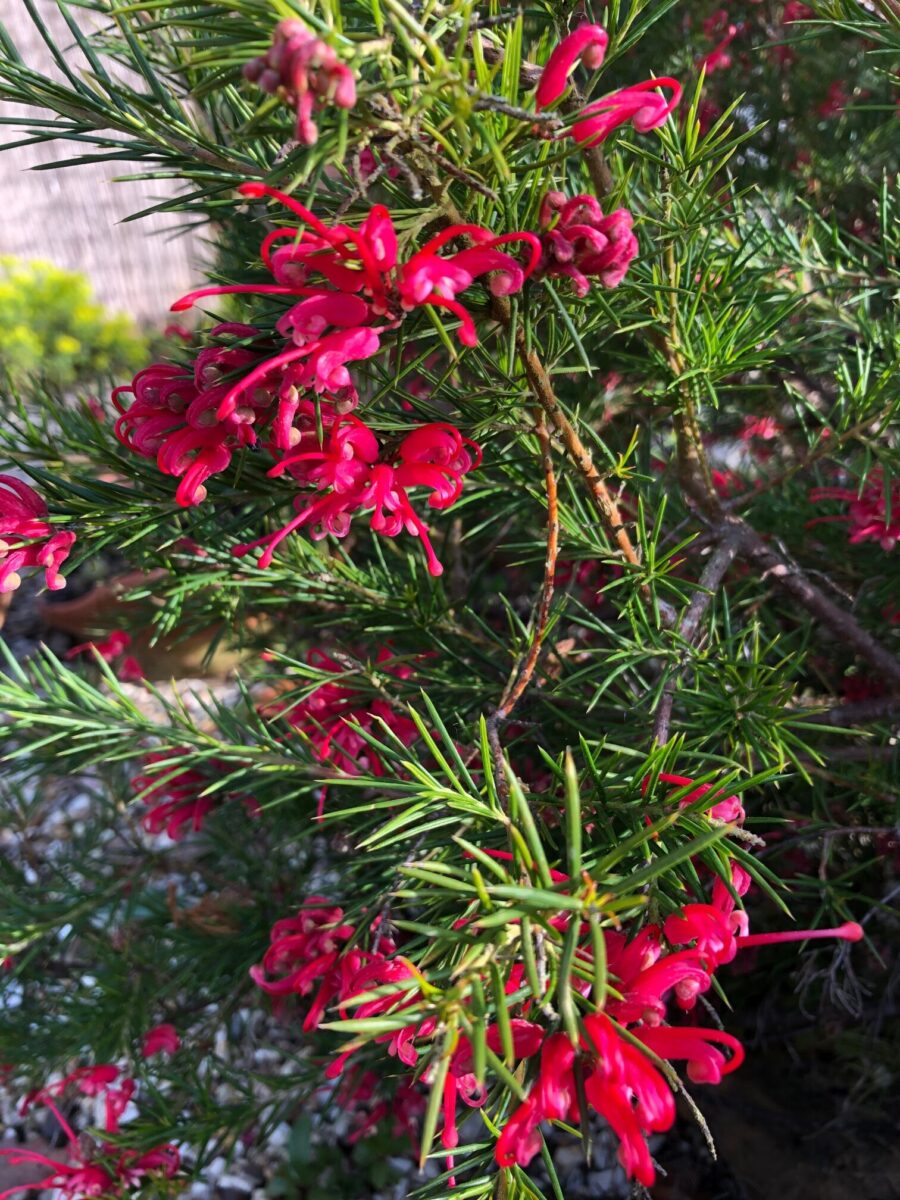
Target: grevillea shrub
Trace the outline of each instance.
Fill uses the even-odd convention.
[[[620,1181],[640,1196],[654,1185],[680,1105],[688,1122],[751,1057],[756,1016],[842,1001],[862,1023],[893,956],[883,926],[894,889],[900,654],[896,558],[900,521],[891,124],[895,102],[887,72],[900,45],[892,4],[710,4],[633,0],[591,6],[240,0],[172,6],[141,0],[84,24],[65,9],[82,61],[49,80],[3,40],[0,87],[29,136],[147,167],[147,201],[200,226],[211,253],[190,294],[160,298],[160,351],[92,397],[7,387],[0,486],[0,592],[28,605],[37,589],[102,583],[104,602],[61,658],[41,649],[0,676],[7,812],[0,847],[0,985],[9,1003],[0,1059],[14,1140],[3,1145],[5,1197],[37,1186],[79,1197],[186,1192],[230,1156],[286,1157],[271,1194],[370,1196],[404,1155],[411,1196],[566,1196],[556,1152],[606,1127]],[[231,651],[232,677],[211,689],[166,684],[153,643]],[[173,199],[154,201],[154,175],[179,181]],[[52,1118],[58,1145],[36,1147],[31,1133]],[[382,1181],[352,1166],[371,1143]]]

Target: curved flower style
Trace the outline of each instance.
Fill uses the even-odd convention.
[[[677,106],[682,96],[682,86],[669,76],[644,81],[619,90],[587,105],[582,111],[569,132],[575,140],[589,147],[602,143],[616,129],[629,121],[638,132],[647,132],[662,125]],[[669,89],[672,93],[668,100],[658,92],[660,88]]]
[[[545,1120],[565,1120],[578,1125],[579,1111],[575,1071],[576,1058],[580,1058],[585,1099],[608,1122],[620,1140],[618,1157],[627,1174],[649,1188],[656,1177],[644,1135],[669,1129],[675,1118],[675,1105],[670,1085],[646,1055],[623,1039],[611,1018],[599,1012],[584,1018],[584,1031],[577,1052],[565,1034],[550,1034],[543,1044],[539,1077],[526,1100],[510,1117],[496,1145],[495,1156],[499,1166],[527,1165],[542,1146],[537,1127]],[[724,1032],[693,1027],[689,1029],[641,1029],[636,1036],[663,1059],[687,1059],[696,1082],[716,1082],[744,1060],[740,1042]],[[728,1060],[714,1044],[724,1045],[733,1052]]]
[[[742,824],[747,816],[738,796],[731,796],[719,800],[705,811],[708,817],[725,822]],[[679,808],[688,807],[706,795],[713,789],[714,785],[706,783],[698,785],[679,801]],[[694,780],[689,777],[665,773],[660,773],[659,782],[675,784],[679,789],[693,784]],[[645,779],[642,784],[642,793],[646,793],[650,779]],[[716,792],[714,799],[721,794]]]
[[[106,662],[112,664],[116,663],[116,677],[123,682],[140,682],[145,678],[144,671],[136,658],[126,652],[131,643],[131,636],[125,631],[117,630],[111,632],[105,639],[81,643],[69,649],[64,656],[68,661],[82,655],[90,655],[95,652]]]
[[[330,102],[341,108],[351,109],[356,103],[356,82],[352,70],[340,60],[334,49],[317,37],[298,19],[284,19],[276,26],[272,43],[264,55],[251,60],[243,68],[243,76],[269,94],[279,94],[297,113],[296,138],[305,145],[314,145],[319,132],[312,117],[314,110]]]
[[[555,102],[565,91],[569,74],[579,61],[589,70],[597,70],[602,65],[609,39],[607,33],[601,26],[593,24],[582,24],[561,41],[552,52],[543,70],[535,95],[536,109],[540,111]]]
[[[430,424],[410,432],[384,459],[375,435],[361,420],[349,414],[333,422],[321,447],[314,429],[306,430],[297,447],[268,472],[273,477],[289,472],[300,485],[315,488],[319,494],[301,493],[293,502],[298,515],[280,530],[235,548],[238,557],[265,546],[257,565],[268,568],[278,545],[296,529],[309,525],[316,540],[330,534],[342,538],[349,532],[351,517],[360,510],[371,510],[370,525],[375,532],[392,538],[405,530],[422,541],[430,574],[437,576],[444,570],[434,551],[425,524],[412,507],[407,490],[417,487],[429,488],[428,506],[437,509],[449,508],[461,494],[464,476],[481,461],[481,449],[450,424]]]
[[[637,241],[632,231],[633,219],[629,211],[620,207],[605,217],[598,199],[583,193],[568,199],[562,192],[550,191],[541,203],[539,219],[543,252],[535,276],[562,276],[572,279],[576,295],[584,297],[590,289],[590,278],[597,278],[604,287],[613,288],[621,282],[638,250]]]
[[[740,26],[726,23],[721,30],[723,35],[714,48],[701,58],[699,66],[708,75],[718,70],[723,70],[731,67],[733,60],[728,48],[740,31]]]
[[[68,556],[76,539],[74,532],[55,531],[49,522],[47,506],[35,490],[21,480],[11,475],[0,474],[0,594],[14,591],[21,583],[20,570],[24,567],[38,566],[44,569],[46,586],[52,591],[65,588],[66,581],[59,573],[59,568]]]
[[[900,539],[900,480],[892,479],[889,506],[882,469],[877,467],[869,472],[865,485],[861,492],[847,488],[827,487],[813,489],[810,493],[810,499],[815,502],[832,499],[848,501],[849,507],[847,515],[817,518],[809,524],[830,521],[847,521],[851,529],[849,544],[857,544],[867,541],[876,541],[884,551],[892,551]]]
[[[292,197],[261,183],[243,183],[238,190],[244,197],[277,199],[301,220],[304,228],[277,228],[267,235],[261,246],[261,257],[276,281],[272,284],[241,284],[202,288],[183,297],[172,306],[173,311],[183,311],[205,296],[250,293],[298,297],[298,303],[279,321],[279,332],[288,339],[288,348],[264,361],[228,389],[218,408],[219,420],[229,416],[255,384],[275,370],[297,388],[355,402],[356,395],[345,363],[372,356],[378,350],[380,334],[399,325],[407,313],[424,304],[445,308],[460,320],[459,338],[467,347],[478,343],[473,319],[456,297],[479,277],[489,276],[488,287],[494,294],[505,295],[519,290],[538,264],[541,251],[540,241],[533,233],[517,232],[496,236],[480,225],[454,224],[435,236],[405,262],[399,262],[397,237],[388,209],[376,204],[356,231],[340,223],[330,228]],[[444,258],[439,252],[446,244],[463,236],[475,245]],[[522,242],[530,254],[525,266],[501,247]]]

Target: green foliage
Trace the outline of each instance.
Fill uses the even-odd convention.
[[[43,262],[18,260],[8,256],[0,258],[0,363],[14,385],[21,386],[29,379],[38,378],[48,387],[61,390],[87,385],[138,368],[146,358],[148,346],[128,317],[108,314],[93,298],[88,281],[78,273],[67,271]]]
[[[510,1020],[534,1013],[574,1035],[617,985],[598,952],[588,969],[574,939],[663,919],[740,863],[755,877],[758,917],[826,924],[870,914],[874,950],[893,884],[877,849],[898,822],[896,563],[876,539],[848,544],[847,509],[812,497],[814,487],[866,488],[899,477],[896,169],[889,81],[897,25],[891,1],[816,0],[814,20],[784,27],[779,3],[754,6],[731,71],[700,74],[714,4],[613,0],[598,13],[612,35],[605,67],[588,96],[664,71],[686,82],[679,118],[646,136],[624,126],[602,148],[613,182],[603,208],[632,210],[641,252],[620,286],[577,295],[565,277],[528,281],[503,318],[484,284],[465,293],[481,340],[464,348],[445,309],[420,307],[384,333],[381,353],[354,366],[362,418],[386,442],[424,421],[454,422],[485,451],[453,511],[427,514],[444,575],[428,576],[414,539],[379,537],[360,521],[348,539],[290,536],[266,569],[232,551],[292,517],[293,480],[268,478],[269,457],[244,447],[209,481],[202,505],[179,507],[172,477],[116,440],[111,406],[71,405],[61,390],[112,370],[130,376],[136,345],[120,325],[104,324],[72,277],[40,276],[30,301],[3,305],[13,365],[39,341],[40,382],[11,403],[0,437],[8,463],[26,467],[57,522],[78,532],[74,562],[113,553],[137,571],[121,618],[144,643],[197,636],[245,653],[240,679],[226,699],[184,702],[152,687],[140,702],[105,663],[68,665],[46,651],[3,668],[0,691],[12,832],[24,847],[41,815],[40,790],[71,774],[90,780],[92,813],[58,858],[32,864],[0,855],[0,947],[16,960],[0,986],[23,989],[9,1024],[30,1077],[85,1055],[133,1055],[140,1033],[158,1019],[179,1021],[211,1063],[203,1073],[179,1059],[147,1117],[146,1138],[189,1137],[199,1150],[197,1170],[250,1126],[292,1125],[287,1161],[271,1192],[352,1195],[360,1177],[385,1188],[389,1139],[359,1143],[344,1172],[326,1159],[303,1108],[315,1104],[324,1059],[352,1041],[365,1065],[384,1072],[383,1034],[435,1018],[416,1073],[426,1099],[422,1155],[437,1158],[441,1090],[457,1035],[471,1037],[477,1077],[487,1081],[483,1139],[458,1151],[459,1198],[539,1196],[523,1170],[494,1173],[493,1139],[532,1076],[511,1070]],[[213,284],[268,282],[259,243],[285,214],[234,189],[249,178],[285,188],[324,219],[356,227],[376,202],[391,209],[404,259],[450,221],[477,222],[498,233],[535,229],[545,193],[591,191],[597,164],[557,139],[583,99],[572,94],[548,119],[532,112],[536,69],[568,25],[572,5],[350,0],[97,3],[60,8],[77,49],[60,46],[28,5],[60,68],[50,77],[31,67],[4,38],[0,94],[43,114],[16,119],[26,140],[66,142],[74,159],[140,164],[140,179],[177,178],[183,188],[159,207],[190,213],[214,241]],[[373,1018],[331,1008],[318,1032],[304,1035],[290,1009],[283,1076],[239,1067],[220,1050],[246,1035],[243,1013],[261,1002],[246,970],[263,955],[272,921],[294,914],[310,891],[329,895],[360,930],[382,913],[422,980],[415,1005]],[[294,141],[295,112],[241,76],[283,17],[298,16],[357,72],[357,106],[322,110],[314,147]],[[291,724],[290,713],[338,678],[359,713],[382,713],[359,732],[359,773],[340,770]],[[199,798],[223,801],[183,846],[161,850],[140,827],[150,790],[183,770],[197,772]],[[550,454],[558,484],[560,551],[553,599],[542,612],[548,506],[531,351],[555,394]],[[273,330],[290,302],[275,294],[205,299],[205,315]],[[585,449],[620,507],[631,555],[585,485]],[[497,715],[540,630],[543,652],[510,721]],[[723,794],[740,796],[749,813],[746,831],[708,816]],[[204,331],[191,346],[167,346],[161,357],[189,369],[198,349],[221,344]],[[57,311],[86,351],[54,362]],[[850,100],[840,113],[821,114],[828,84],[840,79]],[[778,565],[762,571],[748,537],[757,531]],[[733,978],[726,987],[735,1010],[756,985]],[[712,579],[709,566],[732,536],[735,554]],[[450,1194],[442,1175],[422,1185],[423,1199]],[[182,851],[188,864],[173,894],[170,864]],[[853,707],[854,683],[883,706]],[[498,1026],[501,1053],[485,1044],[485,1024]],[[408,739],[391,732],[386,713],[408,722]],[[308,651],[333,654],[340,676]],[[363,154],[384,168],[364,179]],[[660,774],[693,777],[674,789]],[[218,1112],[217,1082],[232,1099]]]

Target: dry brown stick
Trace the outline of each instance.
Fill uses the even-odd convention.
[[[894,687],[900,687],[900,661],[885,647],[862,627],[853,615],[835,604],[815,585],[809,580],[800,567],[787,561],[769,546],[760,535],[741,519],[732,517],[727,523],[740,530],[740,554],[762,572],[763,578],[772,580],[776,585],[795,599],[810,613],[839,636],[843,641],[879,670]]]
[[[624,524],[616,501],[596,467],[589,450],[563,411],[556,396],[550,379],[537,353],[527,345],[524,331],[518,326],[515,331],[516,348],[531,390],[563,444],[567,453],[580,473],[603,519],[613,536],[625,560],[635,566],[639,566],[639,559]],[[510,328],[513,322],[511,306],[506,296],[494,296],[492,300],[492,314],[506,328]]]
[[[688,648],[692,645],[697,635],[701,621],[728,569],[738,553],[740,542],[736,535],[730,532],[724,537],[705,565],[695,592],[675,631]],[[684,655],[682,662],[666,681],[655,712],[653,735],[657,745],[667,742],[678,679],[684,664]]]
[[[900,695],[889,695],[836,705],[823,711],[812,711],[808,714],[801,713],[801,719],[807,719],[812,723],[845,728],[864,725],[888,719],[900,714]]]
[[[544,473],[547,502],[547,527],[544,575],[535,621],[534,631],[527,654],[520,668],[514,669],[497,709],[497,717],[501,720],[507,719],[529,685],[536,669],[548,623],[554,589],[559,537],[559,523],[557,483],[552,460],[552,447],[543,412],[536,410],[536,432],[539,440]]]

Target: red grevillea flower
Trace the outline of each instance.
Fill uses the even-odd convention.
[[[645,1136],[671,1128],[676,1113],[670,1085],[646,1055],[622,1038],[616,1025],[607,1015],[598,1013],[584,1017],[584,1034],[576,1051],[565,1034],[551,1034],[544,1042],[538,1079],[524,1103],[511,1115],[498,1140],[494,1153],[499,1166],[527,1165],[542,1146],[538,1126],[545,1120],[564,1120],[577,1125],[580,1119],[575,1071],[576,1059],[580,1060],[585,1100],[608,1122],[619,1139],[619,1160],[628,1175],[648,1187],[653,1185],[655,1174]],[[660,1058],[688,1059],[690,1076],[699,1082],[718,1082],[722,1075],[738,1067],[744,1056],[739,1042],[724,1032],[693,1027],[689,1030],[651,1029],[636,1031],[636,1035]],[[727,1060],[716,1045],[726,1046],[732,1053]]]
[[[135,657],[124,653],[131,643],[131,636],[126,631],[113,631],[107,638],[98,642],[90,641],[76,645],[66,652],[65,657],[68,661],[80,655],[87,655],[97,652],[106,663],[115,664],[117,678],[124,682],[139,682],[145,678],[143,669]],[[116,664],[117,659],[121,660]]]
[[[806,4],[801,2],[801,0],[788,0],[784,7],[782,18],[782,23],[789,23],[811,19],[815,16],[814,11]]]
[[[361,734],[361,730],[378,735],[379,726],[386,725],[404,745],[411,745],[418,735],[415,723],[381,697],[366,697],[352,686],[352,670],[320,649],[313,649],[306,655],[310,667],[333,674],[335,680],[323,683],[299,703],[269,705],[263,712],[264,717],[281,716],[308,739],[318,760],[332,766],[343,775],[356,776],[364,771],[380,777],[384,772],[384,765],[378,753]],[[393,654],[384,646],[375,657],[380,670],[400,679],[408,679],[413,673],[409,665],[392,663]],[[324,788],[320,796],[318,817],[322,815],[326,792]]]
[[[51,1111],[69,1143],[65,1160],[51,1158],[37,1151],[16,1147],[0,1148],[0,1155],[12,1165],[33,1164],[46,1167],[49,1172],[43,1179],[15,1185],[0,1192],[0,1200],[5,1200],[16,1193],[47,1189],[58,1189],[64,1200],[81,1200],[88,1197],[120,1196],[124,1190],[142,1183],[148,1175],[160,1173],[170,1179],[179,1168],[179,1154],[175,1145],[165,1144],[146,1152],[126,1151],[112,1167],[92,1160],[84,1146],[51,1097],[78,1076],[81,1080],[80,1089],[87,1094],[96,1094],[85,1086],[97,1073],[111,1070],[118,1074],[116,1068],[85,1068],[57,1084],[40,1089],[32,1098],[32,1102],[40,1102]],[[124,1080],[119,1090],[108,1093],[106,1133],[118,1133],[117,1119],[110,1119],[109,1097],[114,1095],[119,1106],[115,1111],[120,1115],[135,1087],[133,1080]],[[115,1147],[105,1143],[99,1148],[107,1157],[115,1152]]]
[[[417,1151],[420,1123],[427,1106],[426,1095],[410,1080],[404,1077],[387,1094],[384,1089],[384,1080],[373,1071],[356,1070],[346,1075],[334,1097],[342,1109],[350,1111],[354,1117],[354,1127],[347,1140],[352,1144],[370,1134],[378,1132],[389,1126],[394,1137],[406,1136],[412,1148]]]
[[[348,1016],[347,1006],[377,987],[385,989],[382,997],[357,1004],[352,1015],[364,1018],[399,1010],[418,999],[417,980],[421,978],[406,960],[398,956],[391,936],[377,929],[377,921],[369,927],[376,936],[377,950],[345,945],[357,932],[354,926],[344,921],[344,910],[315,895],[306,901],[298,916],[276,922],[271,931],[270,944],[260,964],[249,969],[252,980],[267,993],[277,998],[293,995],[313,997],[303,1021],[303,1030],[308,1032],[318,1027],[327,1009],[335,1005],[343,1017]],[[375,1041],[390,1042],[389,1050],[410,1065],[415,1062],[416,1055],[404,1048],[416,1031],[415,1025],[408,1030],[382,1035]],[[339,1055],[325,1071],[328,1079],[339,1076],[352,1050]]]
[[[825,99],[816,107],[818,115],[829,120],[840,116],[850,102],[851,97],[845,90],[843,80],[835,80],[830,84]]]
[[[293,198],[262,183],[245,183],[237,190],[249,198],[274,197],[300,218],[304,228],[277,228],[262,241],[261,256],[276,282],[272,284],[244,284],[203,288],[184,297],[171,307],[176,311],[187,309],[199,298],[219,294],[254,293],[297,298],[297,302],[279,323],[279,332],[288,339],[287,349],[261,364],[229,389],[218,410],[223,418],[237,405],[239,397],[270,371],[285,371],[299,390],[314,390],[330,397],[352,386],[345,364],[376,353],[380,334],[399,325],[407,313],[424,304],[445,308],[461,321],[459,336],[464,345],[475,345],[478,337],[471,317],[456,297],[481,276],[489,276],[488,287],[496,295],[516,293],[536,267],[541,253],[540,241],[533,233],[517,232],[496,236],[482,226],[467,224],[449,226],[403,262],[399,261],[397,235],[387,208],[375,205],[357,230],[341,224],[329,227]],[[456,238],[466,238],[475,245],[445,257],[438,252]],[[524,266],[502,247],[521,242],[529,253]]]
[[[628,210],[620,208],[605,216],[599,203],[595,197],[583,193],[568,199],[562,192],[550,191],[542,201],[539,219],[541,231],[542,256],[535,275],[563,276],[572,279],[577,296],[585,296],[589,291],[591,278],[598,279],[604,287],[616,287],[623,279],[638,250],[637,241],[632,231],[633,219]]]
[[[52,591],[65,587],[66,580],[59,574],[59,567],[68,556],[76,539],[74,532],[55,531],[47,520],[48,508],[37,492],[18,478],[0,473],[0,594],[14,591],[21,583],[20,569],[35,566],[44,568],[46,586]]]
[[[144,759],[145,772],[133,778],[131,782],[134,791],[144,793],[142,800],[151,807],[142,820],[143,827],[149,834],[156,835],[165,832],[174,842],[184,837],[189,826],[195,833],[201,829],[205,817],[222,803],[224,798],[220,792],[210,795],[201,794],[213,783],[213,778],[191,768],[178,769],[177,759],[186,749],[173,751],[156,751],[148,753]],[[243,801],[249,815],[256,816],[260,810],[254,798],[244,796]],[[227,771],[227,765],[211,760],[212,770]],[[171,764],[170,770],[147,770],[157,764]]]
[[[76,645],[68,650],[65,655],[66,660],[72,659],[80,655],[95,651],[107,662],[111,662],[122,654],[131,645],[131,637],[126,631],[113,631],[104,639],[100,641],[90,641]]]
[[[884,551],[891,551],[900,539],[900,480],[892,479],[889,496],[885,488],[884,474],[881,468],[874,468],[869,474],[861,492],[846,488],[828,487],[813,489],[810,493],[810,499],[815,502],[832,499],[848,501],[849,505],[848,513],[843,516],[818,518],[809,523],[814,524],[825,521],[848,521],[851,530],[849,541],[853,545],[868,541],[876,541]]]
[[[155,1026],[146,1032],[142,1040],[142,1057],[147,1058],[160,1054],[173,1055],[180,1049],[180,1040],[174,1025],[166,1023]]]
[[[372,430],[350,413],[332,423],[322,446],[314,429],[307,430],[296,447],[268,472],[273,477],[289,472],[296,482],[310,490],[300,493],[293,502],[297,515],[280,530],[235,548],[238,557],[265,546],[257,565],[270,566],[276,547],[295,530],[308,525],[315,540],[330,534],[342,538],[349,532],[351,517],[359,511],[370,512],[370,528],[384,536],[394,537],[405,530],[422,541],[430,574],[437,576],[444,571],[431,544],[426,525],[412,507],[408,491],[419,486],[429,490],[428,507],[441,510],[450,507],[460,496],[464,476],[480,462],[481,449],[450,424],[430,424],[412,431],[385,455]]]
[[[259,364],[260,352],[249,347],[259,332],[251,326],[231,323],[215,326],[209,336],[241,338],[247,345],[211,346],[199,352],[190,369],[173,363],[154,363],[137,373],[131,384],[115,388],[111,398],[120,415],[115,424],[115,436],[135,454],[156,460],[160,472],[180,478],[175,500],[184,507],[199,504],[206,496],[205,480],[227,468],[239,447],[257,444],[259,429],[271,419],[278,420],[286,400],[280,393],[280,381],[262,378],[242,398],[242,403],[220,419],[217,409],[230,387],[225,380],[236,372]],[[126,406],[122,396],[133,397]],[[292,444],[286,439],[283,449]]]
[[[92,1067],[82,1067],[57,1081],[26,1095],[21,1106],[23,1116],[35,1104],[42,1104],[52,1108],[52,1098],[60,1096],[69,1089],[74,1089],[89,1097],[104,1096],[105,1108],[105,1132],[116,1133],[119,1128],[119,1119],[134,1094],[135,1084],[132,1079],[124,1079],[116,1086],[120,1073],[119,1069],[111,1064],[103,1064]]]
[[[708,817],[727,822],[743,823],[746,814],[738,796],[730,796],[719,800],[705,811]],[[715,785],[704,783],[697,786],[679,801],[679,808],[686,808],[708,794]],[[695,784],[692,778],[662,772],[659,776],[660,782],[673,784],[680,788]],[[646,794],[650,781],[648,776],[642,782],[642,794]],[[722,793],[716,793],[717,797]]]
[[[777,438],[783,431],[783,427],[774,416],[755,416],[749,415],[744,418],[739,437],[745,441],[756,438],[768,441]]]
[[[539,111],[554,103],[565,91],[569,74],[579,61],[589,70],[595,71],[602,65],[609,39],[605,30],[596,24],[582,24],[562,40],[553,50],[542,72],[535,95],[536,107]]]
[[[681,99],[682,87],[677,81],[668,76],[644,81],[619,90],[587,105],[582,111],[569,132],[575,140],[588,146],[600,145],[618,127],[630,121],[637,132],[647,132],[664,124]],[[668,100],[658,92],[660,88],[671,90],[671,96]]]
[[[263,91],[272,94],[279,93],[297,112],[296,138],[305,145],[313,145],[317,141],[318,131],[312,116],[314,110],[330,103],[345,109],[351,109],[356,103],[356,83],[352,70],[340,60],[334,49],[317,37],[298,19],[284,19],[276,26],[272,44],[264,55],[251,60],[243,68],[244,78],[259,84]]]
[[[713,49],[701,58],[699,66],[709,75],[716,71],[729,68],[732,64],[732,55],[727,51],[731,43],[740,31],[740,26],[731,23],[725,30],[721,39]]]

